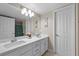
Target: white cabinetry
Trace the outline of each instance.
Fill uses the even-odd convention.
[[[45,39],[41,40],[41,56],[46,50],[47,52],[48,46],[48,38],[43,38]]]
[[[48,37],[44,39],[45,41],[45,51],[49,50],[48,49]]]
[[[4,53],[0,54],[2,56],[40,56],[44,54],[44,53],[48,48],[48,36],[47,38],[43,38],[39,40],[33,42],[22,46],[20,47],[15,48],[17,49],[13,49]]]
[[[41,46],[40,45],[41,42],[39,41],[35,42],[33,44],[33,55],[36,56],[40,56],[41,55],[40,50]]]
[[[27,54],[30,55],[32,55],[32,49],[32,45],[30,44],[26,45],[25,45],[17,48],[9,51],[2,54],[0,55],[5,56],[7,55],[8,56],[16,56],[27,55]],[[28,54],[30,51],[31,54]]]

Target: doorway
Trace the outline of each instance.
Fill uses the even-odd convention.
[[[56,53],[60,55],[67,56],[75,56],[75,4],[71,4],[71,5],[66,6],[55,11],[55,45]]]

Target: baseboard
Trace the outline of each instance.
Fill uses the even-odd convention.
[[[49,49],[47,50],[53,53],[54,53],[56,52],[52,50],[54,49]]]

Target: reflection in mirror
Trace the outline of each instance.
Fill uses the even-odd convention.
[[[24,35],[23,30],[23,21],[15,21],[15,37],[22,36]]]
[[[1,42],[14,39],[15,31],[15,20],[16,19],[7,17],[1,16],[0,17],[0,42]]]

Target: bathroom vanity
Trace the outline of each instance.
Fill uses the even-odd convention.
[[[19,39],[19,37],[17,41],[18,42],[12,42],[14,43],[8,42],[0,44],[0,56],[40,56],[44,54],[48,49],[48,35],[41,35],[41,37],[38,37],[34,36],[30,39],[29,39],[25,37]]]

